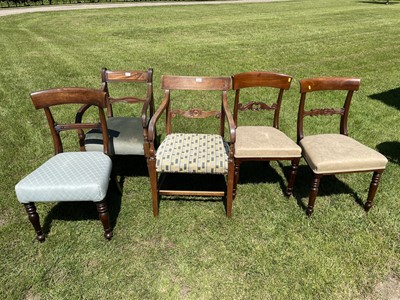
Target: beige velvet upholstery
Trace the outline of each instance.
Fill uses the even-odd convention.
[[[239,126],[236,131],[236,135],[235,158],[267,158],[269,157],[278,158],[276,157],[285,158],[301,157],[301,148],[281,131],[273,127],[263,126]]]
[[[319,134],[321,135],[307,136],[302,139],[299,144],[303,151],[303,155],[312,170],[317,174],[323,174],[362,171],[370,171],[380,169],[384,169],[387,163],[386,157],[374,150],[345,135],[337,134]]]
[[[313,173],[310,188],[308,204],[306,209],[306,213],[309,217],[313,213],[316,198],[321,180],[324,175],[332,175],[340,173],[369,172],[373,173],[368,192],[367,200],[364,206],[365,211],[369,211],[372,206],[375,195],[377,191],[380,180],[386,166],[387,160],[383,155],[372,149],[349,137],[348,120],[350,107],[354,93],[359,89],[361,80],[357,78],[347,77],[318,77],[316,78],[309,78],[300,80],[300,91],[301,95],[299,104],[297,126],[297,141],[302,149],[302,154]],[[335,115],[337,115],[340,122],[339,133],[325,133],[323,134],[304,136],[304,118],[309,117],[320,117],[325,116],[329,117]],[[333,102],[329,104],[329,97],[326,96],[331,93]],[[342,105],[338,105],[340,97],[344,100]],[[369,114],[366,118],[371,118],[373,114]],[[315,100],[322,100],[319,104]],[[315,101],[310,102],[309,98]]]
[[[236,195],[237,185],[239,181],[240,167],[243,162],[250,161],[270,161],[291,160],[291,167],[287,176],[288,184],[285,193],[288,196],[292,195],[293,188],[301,155],[301,148],[283,132],[279,130],[279,122],[280,112],[284,93],[291,87],[292,77],[288,75],[264,71],[252,71],[239,73],[233,76],[233,88],[235,91],[234,114],[234,120],[236,124],[236,137],[234,157],[235,165],[235,177],[234,190]],[[254,112],[254,115],[264,113],[269,114],[273,113],[273,119],[270,127],[265,118],[257,124],[250,126],[247,125],[245,116],[239,117],[241,111]]]

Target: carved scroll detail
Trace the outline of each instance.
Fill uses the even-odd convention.
[[[220,111],[203,111],[200,109],[191,109],[187,111],[186,111],[178,109],[171,111],[171,117],[176,117],[177,115],[181,115],[188,118],[205,118],[213,116],[220,119],[221,113]]]
[[[262,102],[251,101],[251,102],[245,104],[239,103],[238,108],[242,111],[250,110],[254,111],[265,110],[274,110],[277,108],[277,104],[275,103],[271,106],[268,105]]]
[[[339,109],[331,108],[324,108],[320,109],[312,109],[309,111],[305,111],[304,114],[306,116],[311,116],[328,115],[336,115],[334,114],[344,115],[344,108]]]

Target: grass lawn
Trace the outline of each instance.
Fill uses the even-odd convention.
[[[25,14],[0,18],[0,170],[1,174],[0,189],[0,294],[3,299],[389,299],[400,278],[400,66],[400,2],[382,6],[374,1],[344,0],[300,0],[271,3],[128,8]],[[302,159],[292,198],[288,199],[283,195],[289,163],[253,164],[243,165],[232,217],[227,220],[222,201],[161,200],[159,218],[152,217],[150,186],[144,160],[132,159],[124,163],[125,178],[122,197],[111,187],[108,198],[114,225],[114,239],[109,242],[104,240],[94,204],[37,204],[47,236],[46,243],[38,243],[23,207],[15,197],[14,184],[53,154],[49,131],[43,112],[35,110],[29,98],[29,92],[55,87],[68,86],[100,87],[100,70],[103,66],[112,69],[146,69],[153,66],[156,106],[162,102],[161,74],[188,75],[231,75],[242,71],[261,70],[275,71],[295,76],[292,88],[285,94],[281,117],[281,129],[295,140],[299,95],[298,79],[316,76],[352,76],[362,78],[361,89],[354,95],[349,124],[351,136],[386,155],[389,160],[375,199],[375,205],[367,215],[358,202],[366,200],[371,174],[354,174],[323,178],[313,216],[307,219],[303,207],[307,202],[311,172]],[[243,115],[243,122],[252,122],[250,115]],[[313,129],[327,129],[329,122]],[[70,110],[60,114],[75,113]]]

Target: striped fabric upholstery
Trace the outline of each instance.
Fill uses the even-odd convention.
[[[196,173],[227,174],[228,170],[228,156],[229,146],[220,135],[208,134],[193,134],[178,133],[174,134],[169,134],[161,144],[157,151],[156,158],[156,164],[157,172],[182,173]]]

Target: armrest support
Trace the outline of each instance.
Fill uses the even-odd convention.
[[[230,143],[233,144],[235,143],[236,139],[236,126],[231,113],[229,110],[227,100],[225,96],[223,99],[222,107],[223,107],[224,114],[226,117],[230,131]]]
[[[155,126],[158,120],[161,116],[168,106],[169,102],[169,98],[166,96],[160,106],[157,110],[152,117],[149,122],[148,131],[148,141],[153,144],[156,137],[155,136]]]
[[[143,128],[147,128],[149,121],[152,117],[154,113],[154,98],[151,89],[149,89],[147,96],[142,108],[141,116],[142,122],[142,126]],[[147,117],[147,112],[150,108],[149,115],[149,117]]]

